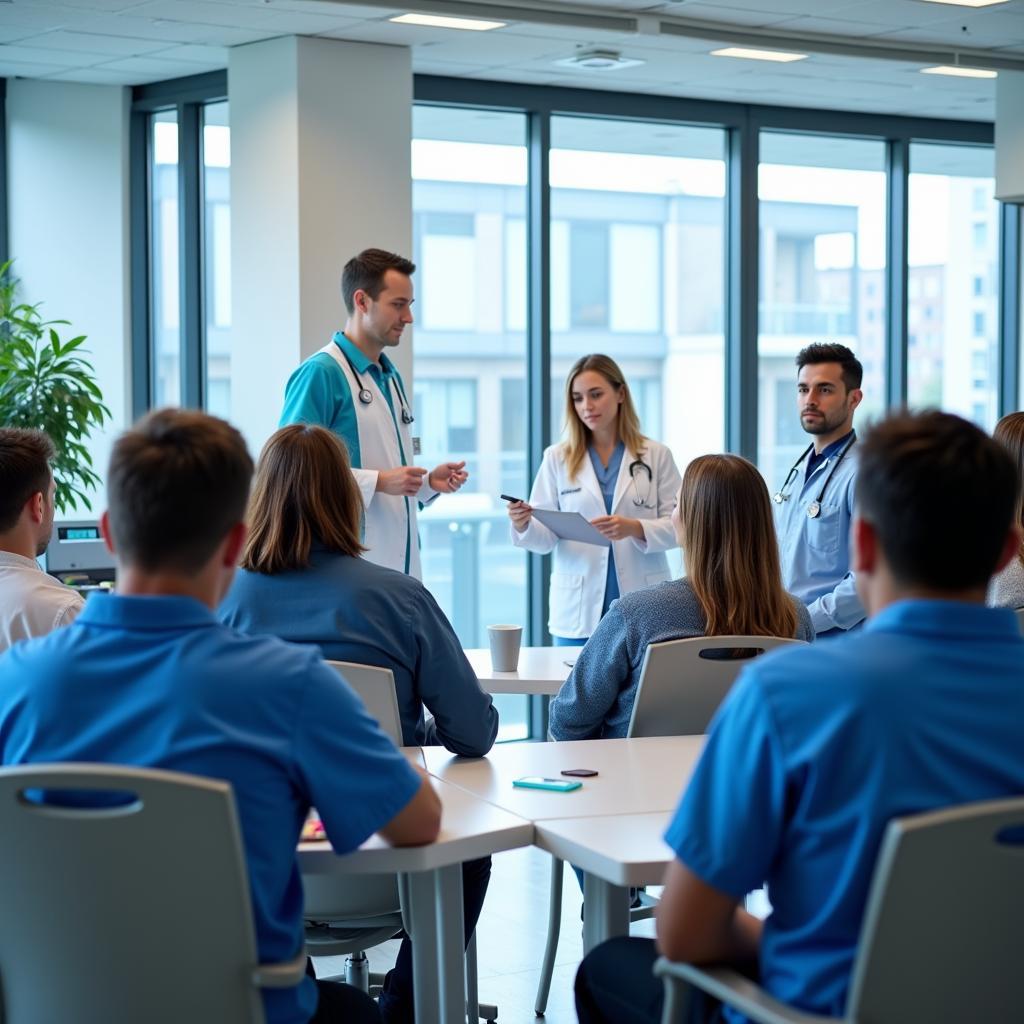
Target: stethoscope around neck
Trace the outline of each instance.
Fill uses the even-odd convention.
[[[647,507],[653,485],[653,474],[650,466],[639,457],[629,464],[628,470],[634,491],[633,505],[637,507]],[[647,481],[644,495],[641,496],[638,484],[638,471],[641,477],[646,473]]]
[[[856,442],[856,433],[852,432],[849,442],[844,446],[830,470],[817,496],[807,507],[807,516],[813,519],[820,515],[823,501],[827,488],[834,474],[850,449]],[[813,442],[800,456],[790,469],[781,488],[772,498],[773,502],[780,505],[791,498],[792,494],[787,489],[798,472],[800,467],[815,448]]]
[[[356,380],[359,387],[357,395],[359,402],[364,406],[371,406],[373,399],[373,392],[366,386],[361,374],[357,369],[348,353],[341,349],[343,355]],[[395,383],[401,407],[400,417],[404,425],[411,425],[414,421],[402,384],[397,378],[393,378]]]

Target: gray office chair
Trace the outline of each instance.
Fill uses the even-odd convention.
[[[334,875],[304,875],[307,950],[311,956],[333,956],[349,954],[343,980],[375,995],[383,982],[383,975],[369,972],[365,950],[390,939],[403,928],[401,876],[389,875],[354,876]],[[362,700],[368,711],[397,746],[402,746],[403,739],[393,673],[387,668],[340,661],[327,661],[327,665],[339,673]],[[476,937],[474,932],[466,949],[467,1013],[471,1021],[480,1017],[489,1022],[497,1017],[497,1006],[478,1002]]]
[[[697,735],[703,733],[739,673],[750,659],[776,647],[803,642],[788,638],[732,635],[680,639],[647,645],[627,733],[631,737]],[[564,862],[553,856],[550,891],[548,933],[535,1004],[535,1013],[542,1016],[546,1008],[560,933]],[[641,890],[630,913],[630,921],[638,921],[652,917],[658,904],[656,899]],[[742,658],[707,658],[704,652],[742,651]]]
[[[264,1020],[260,987],[294,987],[305,975],[305,952],[288,963],[263,966],[258,964],[246,865],[232,791],[225,782],[172,772],[94,764],[24,766],[0,769],[0,1020],[8,1024],[74,1020],[78,1024],[109,1024],[114,1021],[145,1021],[149,1024],[261,1024]],[[103,807],[69,806],[74,791],[121,794],[129,802]],[[37,802],[43,790],[61,804]]]
[[[1024,1020],[1024,987],[1020,983],[1020,923],[1024,915],[1024,798],[979,802],[955,808],[896,819],[888,824],[876,864],[854,964],[844,1024],[904,1024],[910,1020],[940,1024],[981,1021],[1003,1024]],[[822,1024],[838,1020],[795,1010],[773,998],[751,981],[729,968],[703,968],[658,959],[654,971],[666,982],[662,1024],[678,1021],[685,984],[701,988],[760,1024]]]

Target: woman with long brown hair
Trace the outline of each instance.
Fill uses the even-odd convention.
[[[738,455],[704,455],[690,462],[683,477],[675,519],[687,569],[685,577],[624,596],[611,608],[581,652],[572,673],[550,705],[550,732],[558,740],[625,737],[648,644],[683,638],[720,635],[780,636],[812,641],[815,635],[806,607],[782,588],[778,549],[767,488],[756,468]]]
[[[617,364],[608,356],[596,354],[580,358],[569,372],[566,385],[566,440],[547,449],[528,501],[513,501],[508,507],[513,545],[540,553],[555,552],[551,578],[549,628],[556,644],[583,645],[613,600],[637,589],[670,579],[665,551],[677,545],[671,518],[680,479],[670,450],[643,435],[627,382]],[[598,544],[562,539],[533,513],[535,509],[577,512],[593,525]]]
[[[988,603],[993,606],[1017,609],[1024,608],[1024,541],[1021,548],[1005,568],[992,579],[988,595]],[[1013,412],[1003,417],[997,424],[992,436],[1009,451],[1017,466],[1019,479],[1024,481],[1024,412]],[[1015,521],[1024,531],[1024,487],[1020,488],[1018,495]]]

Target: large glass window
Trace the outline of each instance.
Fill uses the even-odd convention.
[[[999,205],[994,199],[994,151],[990,148],[924,144],[913,144],[910,149],[908,253],[908,402],[915,407],[935,406],[965,416],[990,430],[998,415],[998,339]]]
[[[417,294],[414,351],[416,433],[421,437],[422,453],[417,463],[430,467],[449,458],[466,459],[470,480],[458,494],[438,498],[420,517],[424,580],[451,620],[465,648],[486,646],[488,623],[526,623],[526,555],[511,544],[505,507],[499,493],[527,494],[525,382],[526,350],[526,244],[525,240],[526,120],[524,115],[420,106],[414,108],[412,153],[414,230]],[[500,695],[501,739],[525,737],[527,732],[527,698]]]
[[[176,110],[156,112],[151,119],[150,213],[151,321],[153,361],[152,393],[154,406],[177,405],[181,399],[181,352],[179,268],[178,139],[178,127]]]
[[[886,194],[885,145],[882,141],[764,132],[761,136],[761,165],[759,169],[760,239],[758,463],[770,486],[777,487],[808,441],[799,424],[796,406],[796,353],[813,342],[838,342],[852,349],[864,366],[863,401],[857,422],[880,412],[885,407],[886,241]]]
[[[230,416],[230,341],[231,319],[230,206],[230,133],[227,101],[203,106],[203,161],[204,231],[205,401],[206,409],[217,416]]]
[[[552,441],[560,435],[565,415],[565,377],[577,357],[598,351],[616,358],[630,383],[645,433],[671,447],[681,471],[693,456],[724,448],[724,304],[725,136],[721,129],[562,116],[551,118],[551,223]]]

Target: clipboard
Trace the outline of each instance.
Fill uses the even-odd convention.
[[[605,547],[612,547],[612,541],[605,537],[578,512],[571,512],[534,508],[532,512],[533,516],[561,539],[590,544]]]

